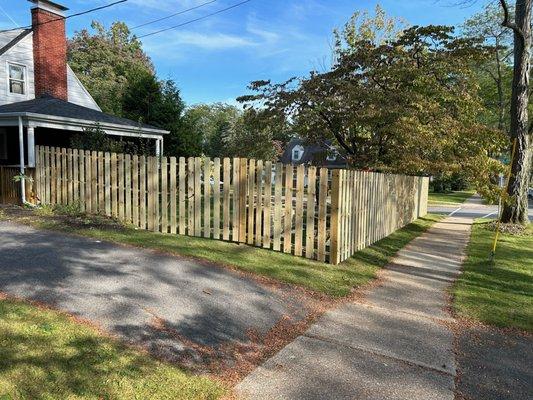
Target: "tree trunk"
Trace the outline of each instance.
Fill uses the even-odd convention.
[[[507,12],[503,25],[513,29],[514,33],[514,63],[513,82],[511,102],[510,129],[511,147],[516,138],[516,148],[511,167],[511,174],[507,192],[508,198],[504,205],[502,213],[502,222],[527,224],[528,220],[528,202],[527,193],[531,171],[531,155],[528,119],[528,105],[531,46],[531,36],[532,0],[516,0],[515,13],[515,23],[509,21]],[[502,6],[507,9],[505,1],[501,0]]]

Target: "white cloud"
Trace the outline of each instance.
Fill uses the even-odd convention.
[[[235,35],[220,33],[213,33],[209,34],[190,31],[177,31],[175,32],[169,32],[163,40],[159,37],[149,38],[145,41],[145,48],[150,53],[156,53],[160,55],[168,56],[175,52],[171,50],[201,49],[211,51],[223,50],[253,47],[258,45],[258,43],[248,38]]]

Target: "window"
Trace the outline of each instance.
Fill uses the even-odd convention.
[[[18,94],[22,95],[25,94],[25,88],[26,70],[24,66],[13,64],[8,64],[9,80],[9,92],[14,94]]]
[[[299,145],[296,145],[292,150],[292,161],[299,161],[301,160],[303,156],[304,150],[303,146]]]
[[[336,150],[335,150],[328,152],[326,159],[331,162],[336,161],[337,157],[338,154]]]
[[[4,160],[8,159],[7,148],[7,133],[5,128],[0,128],[0,160]]]

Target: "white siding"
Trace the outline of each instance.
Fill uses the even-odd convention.
[[[33,55],[33,35],[31,32],[4,54],[0,56],[0,105],[34,99],[35,97]],[[99,107],[68,65],[67,66],[67,77],[68,101],[85,107],[101,111]],[[7,66],[9,62],[16,64],[22,65],[26,67],[26,90],[24,95],[21,95],[9,93],[8,76],[8,70]],[[11,31],[0,34],[0,48],[4,46],[17,36],[22,31]]]
[[[32,34],[30,33],[0,57],[0,105],[22,101],[33,99],[35,97],[34,88],[33,48]],[[26,72],[26,81],[25,94],[21,95],[17,94],[9,93],[8,87],[8,69],[7,67],[9,62],[25,66]]]
[[[100,111],[102,111],[98,105],[77,77],[68,64],[67,67],[67,74],[68,96],[68,101],[75,104]]]

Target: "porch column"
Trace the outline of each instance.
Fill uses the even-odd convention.
[[[21,185],[21,196],[22,204],[26,204],[25,191],[25,181],[24,177],[25,171],[24,148],[23,125],[22,117],[18,116],[19,139],[19,149],[20,167],[20,171],[21,177],[20,181]]]
[[[162,156],[163,152],[163,140],[161,139],[156,139],[156,156],[158,157]]]
[[[27,163],[29,168],[34,168],[35,166],[35,142],[34,127],[30,126],[28,126],[27,131],[27,139],[28,157],[28,161]]]

